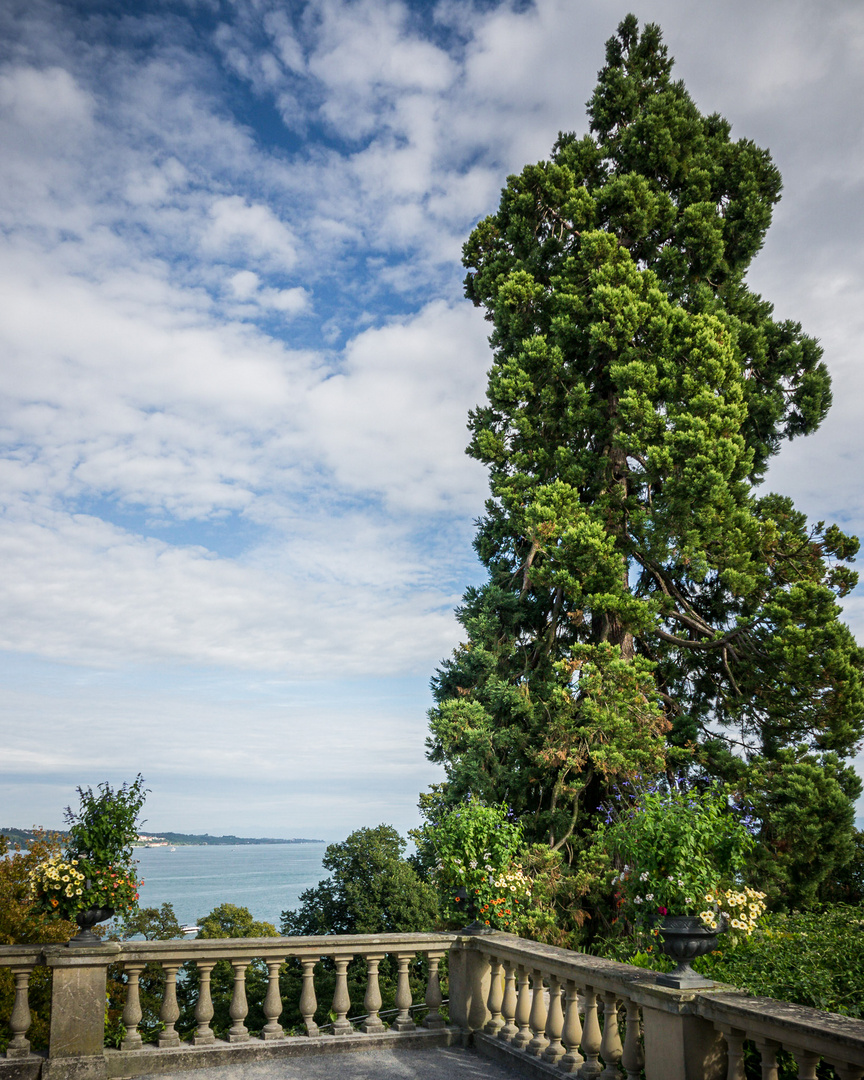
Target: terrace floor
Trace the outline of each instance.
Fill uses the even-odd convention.
[[[416,1049],[382,1048],[353,1053],[310,1055],[210,1067],[175,1073],[160,1072],[137,1077],[137,1080],[512,1080],[525,1076],[468,1049],[457,1046]]]

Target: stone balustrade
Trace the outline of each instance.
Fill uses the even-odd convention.
[[[830,1066],[838,1080],[860,1080],[864,1075],[864,1022],[776,1001],[751,997],[725,986],[695,991],[661,987],[642,969],[498,933],[476,934],[412,934],[108,943],[88,948],[0,946],[0,964],[13,972],[16,990],[9,1022],[12,1036],[5,1058],[0,1055],[0,1080],[102,1080],[308,1053],[342,1052],[374,1045],[444,1045],[467,1042],[526,1076],[572,1074],[587,1080],[638,1080],[744,1080],[745,1047],[760,1056],[762,1080],[777,1080],[779,1051],[791,1052],[801,1080],[815,1080],[820,1061]],[[50,1043],[47,1055],[32,1054],[26,1034],[30,1023],[27,982],[38,965],[52,970]],[[121,965],[126,980],[125,1037],[119,1050],[103,1048],[108,965]],[[156,964],[165,975],[155,1046],[142,1040],[139,983],[146,966]],[[298,1005],[306,1034],[287,1034],[281,1025],[280,967],[289,959],[298,961],[302,974]],[[229,1028],[224,1039],[214,1034],[210,976],[220,959],[234,970]],[[184,964],[197,969],[196,1030],[183,1040],[175,1028],[180,1015],[176,980]],[[263,1030],[253,1033],[247,1027],[246,977],[253,960],[268,971]],[[395,1017],[382,1018],[378,968],[386,955],[393,957],[396,974]],[[362,1016],[349,1016],[348,965],[355,957],[365,959],[366,975]],[[325,1033],[315,1024],[322,958],[327,960],[334,989],[329,1003],[333,1020]],[[412,1001],[409,969],[418,956],[426,957],[428,976],[422,1003]],[[449,976],[448,1020],[443,1017],[439,967],[446,956]],[[419,1025],[412,1014],[419,1008],[424,1015]]]
[[[548,1075],[575,1074],[586,1080],[618,1078],[656,1080],[744,1080],[745,1043],[749,1042],[760,1059],[762,1080],[778,1080],[778,1051],[791,1052],[800,1080],[815,1080],[819,1061],[831,1065],[838,1080],[860,1080],[864,1075],[864,1022],[767,998],[753,997],[717,983],[716,989],[681,991],[658,985],[648,971],[498,933],[461,938],[451,951],[451,1019],[472,1032],[477,1047],[527,1073]],[[458,999],[463,1011],[454,1011],[452,975],[461,968],[467,993]]]

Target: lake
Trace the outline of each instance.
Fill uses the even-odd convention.
[[[144,883],[140,890],[140,907],[159,907],[166,902],[171,903],[181,924],[192,924],[222,903],[230,903],[248,908],[255,919],[270,922],[279,930],[281,911],[299,906],[299,894],[329,875],[321,863],[327,844],[323,843],[310,844],[186,846],[171,848],[136,848],[134,856]]]

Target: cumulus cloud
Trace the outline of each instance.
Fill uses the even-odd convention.
[[[210,220],[202,238],[202,247],[205,253],[218,256],[233,255],[271,265],[280,270],[289,270],[296,262],[296,242],[291,232],[267,206],[257,204],[249,205],[239,194],[215,199],[209,208]]]
[[[616,18],[603,1],[537,0],[533,5],[440,2],[428,11],[397,0],[241,1],[211,17],[193,4],[83,22],[76,8],[49,0],[13,0],[0,11],[0,347],[4,360],[0,397],[3,580],[0,642],[7,649],[73,665],[217,665],[223,670],[276,670],[304,678],[329,673],[421,676],[457,639],[451,608],[475,569],[469,538],[486,490],[483,469],[464,455],[466,412],[481,400],[489,358],[485,323],[460,297],[459,248],[474,222],[493,209],[506,174],[546,154],[560,129],[586,130],[584,107]],[[768,478],[812,515],[864,531],[864,507],[851,481],[862,455],[859,297],[864,281],[859,207],[864,139],[854,121],[863,89],[864,18],[857,3],[838,1],[819,11],[800,0],[756,6],[735,0],[699,7],[676,0],[650,0],[639,17],[660,20],[678,68],[701,108],[727,114],[736,134],[769,146],[785,175],[786,193],[751,281],[822,341],[835,378],[836,405],[819,436],[791,445]],[[861,630],[860,601],[853,597],[848,615]]]

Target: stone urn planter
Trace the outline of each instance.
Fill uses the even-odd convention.
[[[663,953],[678,962],[673,972],[657,974],[656,980],[657,984],[678,989],[696,989],[714,986],[713,980],[707,979],[691,968],[690,961],[695,958],[710,953],[717,947],[719,934],[726,930],[725,923],[713,930],[705,926],[699,916],[683,916],[667,915],[658,923]]]
[[[93,907],[76,913],[75,920],[79,928],[79,933],[68,942],[68,947],[82,947],[102,944],[100,940],[92,931],[93,926],[110,918],[115,914],[114,909],[105,907]]]

